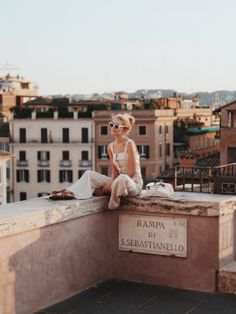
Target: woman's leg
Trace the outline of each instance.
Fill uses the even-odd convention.
[[[120,204],[120,197],[123,196],[131,195],[135,196],[140,194],[140,189],[136,183],[127,175],[123,174],[120,174],[113,182],[112,184],[112,188],[110,200],[108,205],[109,209],[116,209]]]
[[[95,171],[91,170],[87,170],[81,177],[81,178],[77,181],[71,186],[66,189],[67,190],[71,192],[73,192],[74,197],[77,199],[86,199],[91,198],[95,189],[103,186],[111,180],[111,178],[107,176],[101,174]]]

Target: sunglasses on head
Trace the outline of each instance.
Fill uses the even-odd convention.
[[[118,129],[121,128],[126,128],[126,126],[120,125],[113,122],[109,122],[109,126],[112,128]]]

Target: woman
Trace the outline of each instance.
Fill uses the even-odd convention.
[[[80,199],[87,199],[91,197],[96,189],[101,188],[104,193],[110,194],[109,209],[115,209],[120,205],[120,196],[135,195],[140,195],[143,184],[140,168],[139,159],[139,155],[134,141],[128,138],[128,134],[131,130],[135,122],[134,117],[128,114],[116,114],[109,124],[114,141],[107,147],[112,169],[112,176],[110,177],[101,174],[91,170],[87,170],[83,175],[76,183],[64,190],[53,192],[49,199],[69,199],[73,198]]]

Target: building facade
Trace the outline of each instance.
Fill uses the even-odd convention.
[[[145,182],[147,182],[155,179],[157,175],[165,169],[167,169],[173,166],[174,159],[173,150],[173,131],[174,111],[170,109],[164,110],[133,110],[131,114],[135,117],[136,122],[132,130],[128,136],[135,141],[140,157],[142,175]],[[112,115],[116,114],[116,111],[93,111],[93,118],[95,125],[95,161],[96,170],[104,174],[109,175],[111,174],[111,168],[107,152],[107,146],[113,140],[110,133],[108,122],[112,120]]]
[[[220,160],[220,164],[223,165],[236,162],[236,101],[229,103],[218,109],[219,112],[221,112],[220,133],[221,147]]]
[[[28,80],[26,80],[18,75],[14,76],[8,74],[5,76],[0,78],[0,113],[4,119],[5,123],[9,121],[10,109],[12,107],[19,105],[19,106],[28,101],[36,97],[38,93],[38,87]]]
[[[10,121],[10,127],[11,141],[10,145],[11,151],[14,156],[12,164],[12,201],[15,201],[47,195],[53,190],[65,188],[73,183],[83,174],[85,170],[94,168],[94,129],[92,119],[78,118],[75,114],[73,118],[58,118],[57,112],[54,112],[53,118],[37,118],[35,112],[32,112],[31,119],[19,119],[15,118]]]

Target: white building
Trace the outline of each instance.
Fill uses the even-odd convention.
[[[11,144],[10,142],[11,151],[15,157],[12,164],[12,187],[13,193],[11,202],[50,194],[52,190],[62,189],[66,187],[77,180],[85,170],[94,168],[94,124],[91,118],[77,118],[77,113],[75,112],[73,118],[58,118],[58,113],[54,112],[53,118],[37,118],[36,112],[32,112],[32,118],[24,119],[15,118],[10,121]]]
[[[0,151],[0,205],[5,205],[7,202],[7,194],[8,180],[7,175],[8,163],[12,156],[11,154],[4,151]]]

